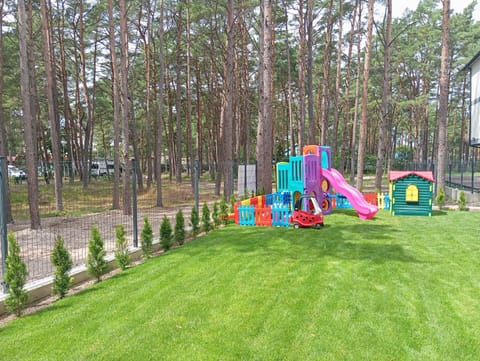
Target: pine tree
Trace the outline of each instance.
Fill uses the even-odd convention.
[[[172,244],[173,233],[172,228],[170,221],[167,216],[164,216],[160,228],[160,243],[162,247],[165,251],[167,251],[171,248]]]
[[[212,213],[213,227],[213,228],[217,228],[220,224],[221,223],[220,220],[219,214],[218,203],[215,201],[213,205]]]
[[[123,225],[118,225],[115,230],[116,239],[115,241],[116,245],[115,254],[115,258],[119,267],[123,270],[127,268],[130,262],[130,257],[128,251],[128,244],[126,238],[126,234],[125,229]]]
[[[442,210],[445,205],[445,197],[446,199],[445,193],[443,188],[439,188],[438,191],[436,198],[436,203],[440,210]]]
[[[107,271],[108,265],[104,257],[105,257],[106,253],[104,249],[104,243],[99,232],[98,228],[94,226],[91,231],[91,240],[89,241],[88,248],[87,266],[88,272],[91,276],[95,277],[97,282],[101,282],[101,276]]]
[[[230,197],[230,210],[229,208],[230,213],[233,213],[234,211],[234,207],[236,200],[234,195],[232,194]]]
[[[143,229],[141,233],[141,245],[144,255],[146,258],[150,258],[152,256],[153,246],[152,248],[153,242],[153,231],[149,221],[147,217],[145,217],[144,220],[144,225]]]
[[[221,222],[224,224],[227,224],[228,222],[228,217],[227,219],[228,213],[228,207],[224,196],[222,195],[219,206],[220,208],[220,214],[219,212]]]
[[[176,215],[176,221],[174,231],[174,240],[181,245],[184,243],[186,235],[185,228],[185,222],[182,210],[180,208]]]
[[[4,279],[8,286],[8,293],[9,295],[5,301],[5,304],[8,310],[17,316],[21,316],[28,300],[28,295],[24,288],[28,274],[26,265],[22,260],[20,256],[20,248],[14,237],[13,233],[9,233],[8,238],[8,246],[9,252],[6,258],[6,269]]]
[[[467,204],[465,192],[463,190],[459,192],[458,206],[460,211],[464,211],[468,210],[467,205],[465,204]]]
[[[192,232],[195,237],[199,232],[200,230],[199,223],[200,223],[199,216],[198,212],[196,207],[193,207],[191,212],[191,216],[190,221],[191,219]]]
[[[212,229],[210,215],[210,211],[207,204],[205,202],[202,208],[202,230],[206,233],[207,233]]]
[[[53,286],[53,293],[59,296],[60,299],[65,297],[71,285],[71,278],[69,272],[73,265],[70,255],[64,244],[64,242],[60,235],[55,238],[55,243],[53,251],[51,257],[51,261],[55,268]]]

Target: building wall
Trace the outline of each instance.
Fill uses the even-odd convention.
[[[409,176],[399,179],[392,184],[392,215],[415,215],[430,216],[432,211],[433,183],[415,175],[409,175]],[[418,202],[406,202],[406,192],[409,185],[414,184],[418,187]]]

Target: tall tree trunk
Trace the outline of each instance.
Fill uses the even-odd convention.
[[[439,107],[438,122],[437,126],[438,130],[437,171],[436,178],[438,190],[445,189],[445,181],[447,157],[447,126],[448,108],[449,86],[449,75],[450,67],[449,60],[450,14],[450,0],[442,0],[443,4],[442,37],[441,59],[440,80],[439,85],[440,89],[439,100]]]
[[[374,0],[369,0],[368,5],[368,13],[367,36],[365,50],[364,68],[363,72],[362,107],[360,127],[357,168],[357,181],[356,185],[360,192],[363,188],[363,184],[364,166],[366,145],[368,124],[368,86],[370,69],[372,45],[374,8]]]
[[[274,33],[272,9],[272,0],[261,0],[261,25],[263,38],[261,42],[262,46],[260,56],[263,69],[261,81],[263,89],[262,97],[260,100],[259,107],[262,111],[257,130],[257,147],[256,152],[258,163],[257,162],[258,185],[261,191],[267,193],[271,193],[272,189],[272,164],[273,142],[273,118],[272,107],[273,89],[272,85],[273,67],[273,44],[272,42]]]
[[[289,155],[296,156],[295,143],[295,127],[293,115],[293,99],[291,85],[291,64],[290,49],[289,34],[288,21],[285,21],[286,52],[287,62],[287,110],[289,125],[289,146],[290,150]],[[285,0],[283,2],[285,14],[284,13],[285,19],[288,19],[288,13],[287,4]]]
[[[89,169],[90,151],[92,142],[93,132],[93,114],[91,100],[87,83],[86,58],[84,39],[84,21],[83,19],[84,15],[83,0],[79,0],[79,51],[81,72],[80,72],[82,88],[86,110],[87,123],[85,129],[85,133],[83,141],[82,158],[82,166],[83,174],[82,179],[84,188],[88,187],[89,175]]]
[[[62,166],[63,158],[61,154],[60,143],[60,129],[58,107],[57,82],[56,71],[56,63],[53,48],[53,41],[50,9],[52,5],[47,5],[46,0],[40,0],[40,4],[42,17],[42,29],[44,49],[45,68],[47,87],[47,97],[48,113],[50,125],[51,139],[51,145],[53,157],[54,175],[54,186],[56,202],[56,211],[63,211],[62,188]]]
[[[148,191],[151,187],[153,175],[152,150],[152,140],[151,125],[152,121],[151,110],[151,54],[150,46],[152,38],[153,38],[150,33],[151,25],[151,19],[152,15],[149,7],[146,10],[146,26],[142,25],[143,20],[142,16],[143,8],[141,8],[138,18],[137,29],[143,43],[145,75],[145,103],[146,107],[145,112],[145,141],[144,145],[145,155],[145,165],[147,177],[147,189]],[[135,137],[133,138],[134,151],[137,153]],[[134,108],[132,105],[132,115],[134,115]],[[139,187],[144,184],[139,182]],[[138,166],[137,169],[141,169],[143,167]],[[132,127],[132,132],[135,130]]]
[[[8,159],[7,143],[7,139],[4,116],[3,107],[3,87],[4,83],[3,78],[4,74],[3,67],[4,61],[3,50],[3,10],[4,2],[0,0],[0,156],[6,157]],[[9,187],[8,181],[5,182],[6,192],[6,197],[5,201],[6,209],[6,219],[7,223],[11,223],[13,220],[11,207],[11,203]],[[2,174],[8,174],[8,167],[6,166],[7,162],[5,162],[5,166],[3,170],[2,169]]]
[[[250,85],[249,81],[250,77],[249,66],[250,55],[248,47],[249,42],[248,40],[249,36],[248,29],[246,22],[246,12],[247,6],[245,1],[243,0],[242,3],[240,18],[241,26],[242,56],[240,57],[241,61],[241,70],[242,74],[241,85],[238,90],[244,95],[239,98],[241,102],[240,106],[241,108],[240,112],[241,120],[241,135],[243,151],[243,160],[245,164],[248,164],[250,160],[250,147],[251,115],[250,88],[249,90]]]
[[[334,93],[333,122],[332,153],[335,157],[338,153],[338,133],[340,112],[339,105],[339,99],[341,84],[342,51],[343,45],[343,40],[342,36],[343,32],[343,0],[339,0],[338,5],[339,8],[338,13],[338,33],[337,52],[335,86]],[[343,163],[341,163],[339,167],[343,168]]]
[[[176,78],[175,112],[176,114],[176,121],[175,144],[176,148],[175,169],[176,183],[179,184],[182,182],[182,116],[182,86],[181,82],[182,64],[183,55],[182,42],[182,8],[179,4],[177,24],[177,45],[176,43],[177,51]]]
[[[197,133],[196,148],[197,146],[196,153],[197,151],[196,158],[199,162],[200,169],[199,170],[200,174],[202,173],[203,159],[203,131],[202,108],[203,107],[202,100],[201,91],[202,85],[200,64],[199,63],[198,58],[195,58],[196,65],[195,68],[195,73],[196,77],[195,81],[196,93],[196,129]]]
[[[168,114],[167,123],[164,127],[167,133],[168,141],[168,153],[169,175],[169,179],[171,182],[174,173],[175,161],[175,139],[173,113],[173,107],[171,99],[172,97],[171,83],[167,76],[167,83],[169,87],[167,90],[167,100]]]
[[[157,194],[156,199],[156,207],[163,207],[162,184],[162,171],[163,137],[163,126],[164,120],[163,113],[165,73],[164,50],[164,30],[163,26],[164,12],[164,4],[163,0],[160,0],[159,31],[158,35],[159,41],[159,71],[157,103],[156,132],[156,146],[155,148],[156,152],[155,156],[157,173],[156,174],[156,190]]]
[[[305,88],[306,54],[306,46],[307,48],[306,40],[305,27],[304,0],[299,0],[298,18],[299,24],[298,23],[299,31],[298,58],[298,110],[297,108],[298,116],[298,144],[300,155],[303,148],[306,144],[305,125]]]
[[[136,161],[136,176],[137,186],[138,192],[143,192],[144,190],[143,177],[143,173],[141,163],[141,154],[138,148],[138,140],[136,132],[137,127],[137,123],[135,111],[133,103],[130,100],[129,105],[132,109],[129,111],[130,117],[129,127],[130,141],[132,146],[133,156]]]
[[[351,80],[352,57],[355,34],[357,14],[359,6],[359,0],[356,0],[353,15],[351,19],[351,29],[349,37],[349,45],[348,50],[346,71],[345,82],[345,105],[343,117],[343,124],[342,128],[343,130],[340,157],[340,162],[341,166],[344,170],[348,170],[347,159],[347,155],[349,147],[348,136],[348,126],[350,118],[350,102]]]
[[[29,15],[27,19],[27,14],[24,0],[18,0],[18,30],[20,54],[21,90],[23,110],[25,146],[27,173],[28,195],[29,203],[30,223],[31,229],[36,229],[40,228],[39,198],[38,191],[37,162],[36,126],[35,125],[35,106],[36,100],[32,94],[32,85],[31,72],[29,68],[30,58],[29,49],[32,49],[30,42],[29,32],[29,28],[31,28],[32,20]]]
[[[315,129],[316,129],[315,125],[314,107],[313,84],[313,25],[313,12],[314,0],[307,0],[307,19],[306,26],[307,44],[306,42],[307,50],[307,66],[306,83],[307,105],[309,128],[308,140],[309,144],[316,144]]]
[[[387,137],[387,130],[386,126],[388,122],[389,112],[390,82],[390,51],[392,31],[392,0],[387,0],[387,4],[386,29],[384,49],[384,65],[383,74],[382,97],[378,143],[376,169],[375,188],[377,192],[382,192],[382,179],[384,171],[384,166],[385,152]]]
[[[321,134],[320,143],[324,145],[328,143],[327,136],[327,131],[329,127],[328,121],[329,117],[330,99],[330,65],[331,61],[330,56],[331,49],[330,51],[331,44],[333,24],[333,0],[330,0],[328,7],[327,27],[325,36],[324,55],[323,69],[322,92],[323,97],[321,115]]]
[[[120,112],[119,79],[116,51],[115,31],[113,9],[113,0],[108,0],[109,32],[110,64],[112,87],[113,120],[113,126],[114,130],[113,139],[114,175],[114,181],[112,199],[112,205],[113,209],[120,209],[120,125],[121,121]]]
[[[186,5],[187,10],[186,19],[186,84],[185,88],[186,94],[185,104],[186,112],[185,116],[186,126],[186,149],[187,171],[192,175],[193,175],[192,169],[193,149],[192,133],[191,118],[192,118],[191,111],[191,57],[190,50],[191,34],[190,23],[190,4],[189,0],[186,0],[187,4]],[[192,176],[191,181],[192,191],[194,186],[194,177]]]
[[[226,47],[227,51],[224,78],[225,83],[222,110],[221,129],[222,149],[219,155],[221,155],[221,163],[220,168],[223,168],[224,184],[224,197],[228,200],[233,190],[233,175],[232,171],[233,153],[233,118],[234,114],[233,109],[234,96],[235,56],[235,46],[234,42],[235,28],[234,19],[235,15],[234,0],[228,0],[227,13],[227,42]]]
[[[128,38],[127,15],[126,0],[119,0],[120,14],[120,75],[122,123],[122,144],[124,168],[123,169],[123,213],[126,215],[132,215],[131,198],[131,171],[130,148],[129,113],[128,75]]]
[[[356,32],[357,34],[357,58],[356,77],[355,92],[354,111],[352,123],[351,143],[350,160],[350,180],[351,184],[354,184],[355,170],[355,156],[357,153],[356,147],[357,143],[357,134],[356,136],[359,108],[360,89],[361,67],[361,59],[362,21],[361,23],[362,15],[362,8],[361,1],[358,1],[358,27]]]
[[[60,14],[60,21],[57,26],[57,37],[60,57],[59,58],[59,74],[62,86],[62,96],[64,100],[69,98],[66,62],[65,37],[65,27],[66,29],[65,21],[66,17],[64,5],[64,2],[61,3],[57,0],[57,9],[61,9]],[[63,108],[65,120],[65,131],[66,151],[63,155],[67,161],[67,165],[69,180],[70,184],[74,182],[74,169],[73,165],[74,155],[74,147],[75,143],[74,139],[79,139],[75,135],[75,128],[72,110],[68,101],[63,101]]]

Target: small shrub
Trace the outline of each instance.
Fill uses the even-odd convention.
[[[191,218],[190,218],[192,229],[192,233],[195,237],[199,232],[200,230],[199,223],[200,225],[199,215],[196,207],[194,206],[192,209],[191,214]]]
[[[65,297],[71,285],[72,280],[69,274],[68,274],[71,269],[73,265],[70,255],[64,244],[63,240],[59,235],[55,239],[55,243],[53,251],[51,257],[51,261],[55,268],[53,285],[52,289],[54,294],[59,296],[60,299]]]
[[[220,224],[220,219],[219,212],[218,203],[215,201],[213,205],[212,213],[213,227],[217,229]]]
[[[467,206],[466,205],[467,203],[465,193],[463,190],[459,193],[458,206],[460,211],[464,211],[468,210]]]
[[[97,282],[101,282],[101,276],[108,270],[108,265],[105,259],[106,253],[104,249],[104,243],[99,232],[98,228],[94,226],[91,230],[91,238],[88,245],[87,269],[90,276],[95,277]]]
[[[228,213],[228,207],[224,196],[222,195],[219,206],[220,208],[219,216],[222,223],[223,224],[227,224],[228,222],[228,217],[227,219]]]
[[[9,233],[7,238],[8,242],[8,254],[6,258],[6,267],[4,279],[8,286],[8,296],[5,302],[6,307],[8,311],[12,312],[17,316],[21,316],[28,300],[28,295],[24,288],[28,274],[27,268],[20,256],[20,248],[14,237],[13,233]]]
[[[445,197],[446,199],[445,193],[443,188],[440,188],[437,193],[436,199],[436,203],[440,210],[445,206]]]
[[[202,209],[202,230],[206,233],[207,233],[212,229],[210,215],[210,211],[206,202],[203,206]]]
[[[141,233],[141,245],[144,256],[144,257],[148,258],[152,257],[153,249],[153,232],[152,228],[148,219],[148,217],[144,217],[144,226]]]
[[[172,228],[170,221],[167,217],[168,216],[164,216],[160,227],[160,243],[162,247],[165,251],[167,251],[171,248],[173,235]]]
[[[229,212],[232,213],[234,212],[234,207],[236,200],[234,195],[232,194],[230,197],[229,202],[230,200],[230,205]]]
[[[186,237],[185,226],[185,221],[183,213],[181,209],[180,208],[176,215],[176,218],[174,232],[174,241],[181,245],[184,243]]]
[[[123,225],[118,225],[115,229],[115,258],[118,265],[122,271],[126,269],[130,262],[130,257],[128,251],[128,244],[126,238],[126,234],[125,229]]]

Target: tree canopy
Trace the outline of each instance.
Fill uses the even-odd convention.
[[[77,0],[19,1],[25,5],[27,28],[22,30],[19,23],[17,1],[1,1],[0,77],[2,81],[0,120],[6,132],[0,132],[7,154],[24,166],[27,162],[25,128],[21,86],[21,39],[32,46],[22,66],[27,66],[35,132],[32,136],[37,150],[31,171],[44,172],[47,180],[50,170],[67,172],[73,182],[76,176],[87,188],[92,158],[116,159],[116,172],[133,157],[149,188],[165,170],[172,181],[181,182],[181,171],[192,172],[195,159],[218,181],[217,193],[221,191],[220,181],[224,182],[224,195],[231,196],[231,164],[261,160],[262,172],[271,172],[270,165],[298,152],[307,141],[332,147],[333,165],[346,174],[385,172],[401,160],[435,164],[437,156],[442,37],[442,0],[421,0],[417,7],[392,20],[388,38],[387,1],[371,1],[374,7],[373,31],[367,65],[368,2],[359,0],[291,0],[254,2],[246,0],[135,0],[126,2]],[[475,0],[461,13],[450,13],[446,158],[467,162],[472,153],[468,145],[469,74],[462,69],[479,50],[480,24],[473,16]],[[384,76],[387,47],[389,52],[388,78]],[[63,168],[53,167],[54,162],[65,163]],[[384,154],[376,163],[379,150]],[[260,176],[269,183],[272,177]],[[362,99],[362,88],[368,90]],[[119,207],[118,196],[113,207]]]

